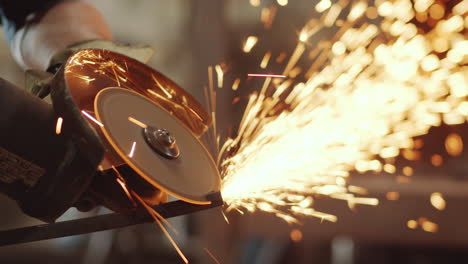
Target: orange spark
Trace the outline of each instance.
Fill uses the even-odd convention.
[[[206,248],[204,248],[205,252],[211,257],[216,264],[221,264],[215,256]]]
[[[246,40],[244,44],[243,50],[245,53],[249,53],[253,48],[257,42],[258,41],[258,37],[254,36],[249,36]]]
[[[400,194],[397,192],[387,192],[386,195],[387,200],[389,200],[394,201],[399,199],[400,198]]]
[[[300,242],[302,240],[303,236],[302,232],[298,229],[293,229],[290,233],[290,239],[294,242]]]
[[[432,205],[433,206],[438,210],[444,210],[446,206],[446,202],[441,193],[437,192],[433,192],[430,197],[430,201]]]
[[[424,218],[420,218],[419,221],[419,223],[424,231],[434,233],[438,231],[438,224],[435,223]]]
[[[266,53],[265,54],[261,62],[260,67],[263,69],[265,69],[267,66],[272,54],[271,51],[269,51]]]
[[[221,215],[222,213],[223,217],[227,224],[230,224],[229,220],[224,212],[224,211],[221,210]]]
[[[89,84],[91,82],[95,80],[95,78],[90,78],[89,76],[79,75],[77,77],[85,81]]]
[[[222,69],[220,65],[215,65],[215,70],[217,74],[217,80],[218,88],[222,88],[223,84],[223,74],[224,74]]]
[[[152,73],[151,75],[153,80],[154,80],[156,84],[160,89],[167,97],[168,99],[172,99],[173,96],[172,95],[158,80]],[[154,95],[159,96],[159,94],[150,89],[148,89],[146,90]]]
[[[118,170],[113,165],[112,168],[117,175],[116,181],[121,187],[124,191],[129,199],[136,208],[137,205],[131,195],[126,183],[124,179]]]
[[[462,139],[459,134],[454,133],[452,133],[448,135],[445,141],[445,147],[448,154],[452,156],[458,156],[462,153],[463,149],[463,143]]]
[[[233,81],[232,90],[235,91],[238,89],[240,82],[240,78],[236,78],[234,82]]]
[[[62,129],[63,119],[62,117],[58,117],[56,124],[56,129],[55,131],[57,135],[61,134]]]
[[[161,222],[161,218],[163,219],[161,215],[159,214],[152,208],[143,201],[141,197],[133,191],[131,191],[133,196],[137,198],[141,205],[143,205],[148,212],[159,226],[165,235],[176,250],[179,255],[186,264],[189,263],[187,258],[185,256],[172,237],[164,226]]]
[[[146,124],[132,117],[128,117],[128,120],[133,123],[141,127],[141,128],[145,128],[144,129],[148,127]]]
[[[443,158],[442,156],[438,154],[435,154],[431,156],[431,164],[436,167],[437,167],[441,166],[443,162]]]
[[[414,220],[408,220],[407,224],[408,228],[412,229],[416,229],[418,226],[418,222]]]

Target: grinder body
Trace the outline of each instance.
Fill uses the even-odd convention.
[[[167,193],[192,204],[209,204],[213,202],[213,193],[219,193],[220,187],[219,173],[213,160],[198,138],[211,126],[211,117],[190,95],[165,76],[142,63],[121,54],[99,49],[86,49],[76,53],[51,77],[30,87],[33,95],[5,81],[0,82],[0,191],[15,199],[26,214],[51,223],[71,206],[86,211],[99,204],[118,212],[132,211],[137,206],[132,198],[133,194],[139,195],[149,206],[167,202]],[[174,134],[181,152],[179,156],[169,158],[154,149],[148,140],[146,130],[129,122],[131,117],[162,129],[168,128]],[[127,154],[132,142],[138,144],[135,156]],[[63,121],[61,132],[56,134],[57,120],[60,116]],[[52,105],[40,99],[50,94]],[[93,115],[99,122],[91,121]],[[100,121],[105,124],[97,125]]]
[[[58,116],[52,105],[0,78],[0,191],[18,202],[22,210],[29,215],[47,222],[53,221],[76,202],[89,185],[95,173],[95,167],[103,153],[102,147],[95,145],[95,156],[83,155],[81,141],[86,140],[86,133],[79,135],[64,122],[61,134],[56,135],[56,125]]]

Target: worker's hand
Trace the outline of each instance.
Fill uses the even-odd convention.
[[[76,0],[72,1],[53,1],[57,3],[44,10],[31,14],[20,28],[15,33],[10,43],[11,52],[17,63],[25,70],[30,69],[46,71],[52,58],[56,54],[70,46],[86,41],[99,39],[106,40],[112,40],[111,31],[100,12],[89,1],[83,0]]]

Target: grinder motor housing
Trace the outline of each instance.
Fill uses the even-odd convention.
[[[167,193],[190,203],[199,204],[210,204],[214,193],[220,193],[220,179],[215,163],[198,138],[211,126],[210,116],[193,97],[162,74],[131,58],[114,52],[94,49],[86,49],[76,53],[52,76],[33,87],[31,94],[5,81],[0,79],[0,152],[0,191],[17,201],[24,212],[33,217],[52,223],[71,206],[87,211],[97,204],[101,204],[115,211],[123,212],[134,209],[135,205],[120,184],[119,179],[151,205],[167,202]],[[148,123],[146,128],[141,128],[127,121],[131,127],[116,122],[123,118],[114,113],[121,110],[137,119],[154,110],[154,114],[141,121]],[[137,148],[138,154],[133,159],[124,151],[130,144],[118,138],[118,133],[128,133],[130,142],[139,142]],[[170,145],[181,144],[180,154],[170,149],[158,150],[151,135],[157,135]],[[169,138],[163,125],[175,124],[174,132],[180,137]],[[60,134],[55,133],[59,116],[63,121]],[[145,159],[158,162],[156,167],[143,164]],[[83,112],[95,117],[97,123],[85,117]],[[50,95],[52,104],[40,99]],[[165,175],[162,171],[177,175]],[[141,105],[147,105],[147,109],[143,110]],[[135,129],[139,130],[138,135],[134,134]],[[147,154],[140,154],[146,148]],[[133,101],[133,105],[125,104]],[[120,107],[115,106],[122,102]]]

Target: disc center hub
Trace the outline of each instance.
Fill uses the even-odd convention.
[[[148,126],[143,129],[143,135],[148,145],[155,151],[159,154],[166,158],[171,159],[175,159],[179,157],[180,153],[179,149],[176,143],[176,139],[170,132],[163,128],[157,128],[152,126]]]

